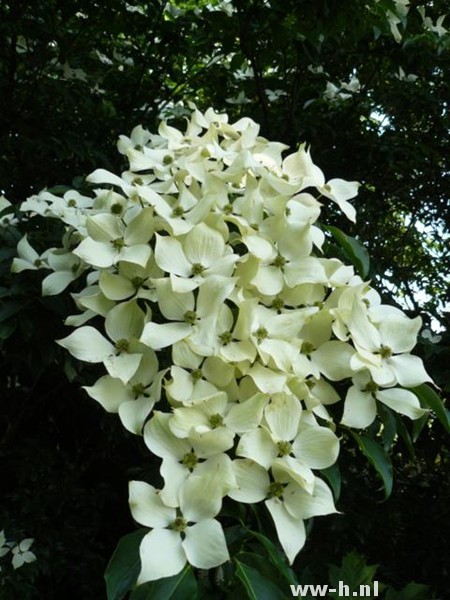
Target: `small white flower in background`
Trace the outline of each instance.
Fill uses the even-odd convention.
[[[18,569],[26,563],[30,563],[37,560],[36,555],[29,549],[35,540],[31,538],[28,538],[23,540],[18,544],[12,548],[12,555],[13,553],[12,564],[14,569]]]
[[[13,226],[18,223],[18,219],[8,213],[0,217],[0,227],[4,227]],[[2,195],[0,198],[0,213],[3,211],[12,207],[12,203],[9,201]]]
[[[348,83],[342,80],[338,85],[336,85],[330,82],[327,82],[326,88],[323,94],[323,98],[330,100],[336,100],[334,99],[345,100],[350,99],[352,95],[357,93],[361,90],[361,85],[359,79],[354,75],[352,75]]]
[[[447,15],[442,15],[438,17],[434,25],[431,18],[425,15],[425,7],[420,5],[417,9],[421,16],[423,21],[423,28],[436,34],[440,37],[447,33],[449,31],[443,26],[443,22]]]
[[[0,558],[6,556],[11,551],[12,555],[12,559],[11,561],[12,565],[15,570],[21,567],[26,563],[30,563],[37,560],[36,556],[30,549],[34,541],[34,538],[27,538],[18,543],[11,541],[6,541],[6,537],[3,529],[0,533]]]
[[[428,341],[433,344],[437,344],[442,340],[442,336],[437,334],[435,334],[429,329],[424,329],[421,334],[422,337]]]
[[[11,542],[7,542],[6,539],[4,530],[3,529],[0,533],[0,557],[2,557],[6,555],[10,550],[13,545],[13,543]]]

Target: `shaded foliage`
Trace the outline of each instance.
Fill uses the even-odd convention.
[[[448,300],[450,204],[449,161],[449,38],[426,30],[413,2],[402,43],[393,40],[385,15],[394,2],[315,0],[233,0],[231,17],[217,2],[165,1],[15,0],[0,5],[0,192],[16,204],[45,187],[68,184],[83,187],[83,177],[95,168],[121,169],[115,146],[118,135],[127,134],[138,122],[153,130],[161,113],[181,119],[187,101],[226,110],[233,119],[248,115],[261,123],[262,135],[296,146],[301,140],[311,144],[313,157],[329,176],[361,181],[357,225],[348,233],[365,243],[371,258],[370,276],[377,281],[387,301],[392,302],[392,290],[406,302],[413,315],[421,313],[426,323],[436,317],[443,329],[439,345],[422,338],[419,350],[437,384],[448,394],[449,323],[441,309]],[[5,492],[0,510],[0,525],[12,534],[34,536],[38,561],[16,589],[8,588],[11,599],[76,597],[86,599],[104,597],[103,573],[118,539],[132,527],[126,499],[127,480],[142,477],[154,468],[140,442],[122,430],[114,416],[105,415],[78,387],[94,380],[96,373],[67,358],[52,340],[65,336],[61,322],[74,308],[70,297],[40,299],[40,279],[30,272],[13,278],[7,273],[19,235],[12,227],[1,231],[0,310],[1,436],[0,454]],[[350,439],[341,459],[342,495],[337,507],[345,514],[316,520],[309,541],[295,566],[297,573],[311,572],[319,583],[326,581],[326,563],[338,564],[345,553],[355,549],[379,565],[380,580],[399,588],[414,580],[430,585],[441,598],[447,597],[448,567],[449,443],[442,426],[436,420],[424,427],[412,452],[413,427],[407,422],[393,445],[394,489],[390,500],[381,504],[382,493],[372,499],[380,481]],[[29,232],[42,249],[58,238],[57,225],[41,223]],[[347,82],[357,76],[361,88],[344,99],[324,96],[328,81],[344,92],[340,82]],[[237,574],[251,576],[259,561],[243,554]],[[426,9],[434,20],[446,10],[446,2],[438,0]],[[202,582],[205,597],[219,593],[210,581]],[[246,515],[249,528],[257,523],[256,516]],[[419,289],[427,293],[426,302],[416,295]],[[337,213],[331,225],[343,226]]]

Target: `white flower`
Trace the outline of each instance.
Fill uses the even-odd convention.
[[[30,563],[37,560],[36,556],[33,552],[29,550],[34,541],[31,537],[23,540],[12,548],[12,564],[14,569],[18,569],[26,563]]]
[[[212,518],[198,519],[191,505],[181,502],[180,509],[168,507],[163,503],[160,493],[152,486],[143,482],[131,481],[129,485],[130,493],[129,499],[131,512],[137,522],[152,529],[142,540],[140,547],[141,570],[137,582],[139,584],[178,574],[187,562],[198,569],[211,569],[229,560],[229,556],[222,527],[218,521]],[[206,481],[205,494],[209,491]]]
[[[382,389],[372,380],[369,373],[366,371],[357,374],[353,379],[353,384],[349,389],[346,396],[343,416],[341,422],[345,425],[361,429],[369,426],[374,420],[376,416],[376,399],[390,408],[412,419],[418,419],[429,411],[422,409],[415,394],[405,389],[393,387]]]

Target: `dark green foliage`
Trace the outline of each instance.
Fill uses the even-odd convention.
[[[306,0],[234,0],[231,19],[224,11],[207,9],[207,1],[179,0],[167,11],[165,0],[141,3],[122,0],[8,0],[0,4],[0,192],[16,205],[44,187],[71,186],[83,189],[85,175],[100,167],[120,172],[123,165],[115,147],[118,136],[141,124],[153,131],[161,111],[182,119],[181,101],[228,111],[232,119],[247,115],[261,123],[263,136],[295,146],[303,140],[312,145],[312,157],[328,176],[361,181],[357,225],[350,225],[331,206],[326,227],[330,252],[338,252],[379,286],[386,302],[393,303],[392,289],[405,300],[412,316],[421,314],[426,324],[437,317],[442,330],[439,344],[422,337],[418,350],[445,398],[449,394],[450,322],[441,309],[448,300],[450,204],[449,166],[449,38],[425,31],[413,2],[403,43],[394,42],[384,15],[394,2],[382,1],[370,12],[366,1]],[[68,293],[56,298],[40,298],[41,273],[30,271],[12,277],[8,272],[17,242],[25,231],[39,251],[60,239],[59,224],[35,218],[32,223],[0,229],[0,455],[2,488],[0,524],[11,538],[33,537],[38,561],[17,571],[0,590],[6,600],[92,600],[106,597],[103,573],[118,542],[133,526],[127,503],[127,484],[130,479],[145,479],[157,468],[140,440],[125,432],[114,415],[107,415],[78,388],[95,380],[99,372],[68,357],[53,341],[68,334],[62,320],[76,310]],[[386,407],[375,424],[352,440],[345,431],[339,467],[322,473],[333,489],[340,514],[309,522],[310,539],[291,570],[276,546],[272,523],[263,509],[225,509],[227,538],[235,560],[218,572],[207,574],[186,569],[180,576],[131,592],[133,600],[152,598],[211,598],[262,597],[265,589],[271,599],[288,593],[290,583],[332,583],[343,571],[375,577],[371,564],[377,564],[376,578],[387,585],[385,600],[425,600],[448,597],[450,471],[447,412],[431,388],[420,386],[415,393],[434,414],[413,423],[399,420]],[[347,82],[355,72],[362,89],[343,102],[324,99],[326,83]],[[434,20],[449,10],[446,1],[438,0],[426,11]],[[411,82],[398,77],[399,68],[418,77]],[[418,289],[427,293],[425,301],[417,298]]]

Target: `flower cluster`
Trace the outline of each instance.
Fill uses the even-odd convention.
[[[143,437],[148,450],[161,459],[162,490],[140,481],[130,482],[130,506],[135,521],[151,529],[140,546],[142,568],[138,584],[178,573],[187,562],[201,569],[216,567],[229,559],[222,526],[218,519],[225,496],[241,503],[264,503],[272,517],[281,544],[291,564],[305,542],[305,519],[335,512],[332,492],[317,473],[335,463],[340,445],[329,406],[342,400],[333,382],[349,381],[341,415],[344,426],[364,428],[375,420],[377,400],[412,419],[424,414],[415,395],[407,389],[429,380],[420,359],[410,354],[421,326],[420,318],[410,319],[398,309],[383,305],[378,294],[347,265],[322,253],[325,236],[318,222],[323,203],[332,202],[352,221],[356,212],[349,200],[356,196],[359,184],[338,179],[327,181],[304,145],[284,158],[285,145],[260,138],[258,125],[246,117],[230,125],[227,115],[193,110],[184,133],[162,121],[156,135],[136,126],[129,137],[121,136],[118,150],[128,158],[129,168],[119,176],[100,169],[87,178],[93,186],[92,198],[71,190],[60,197],[45,191],[25,201],[21,210],[59,219],[67,225],[62,247],[37,254],[24,237],[19,244],[13,270],[44,267],[53,271],[43,280],[43,293],[56,295],[83,274],[87,285],[73,296],[80,312],[66,321],[77,329],[58,343],[79,360],[103,364],[106,373],[85,391],[108,411],[117,413],[126,429]]]

